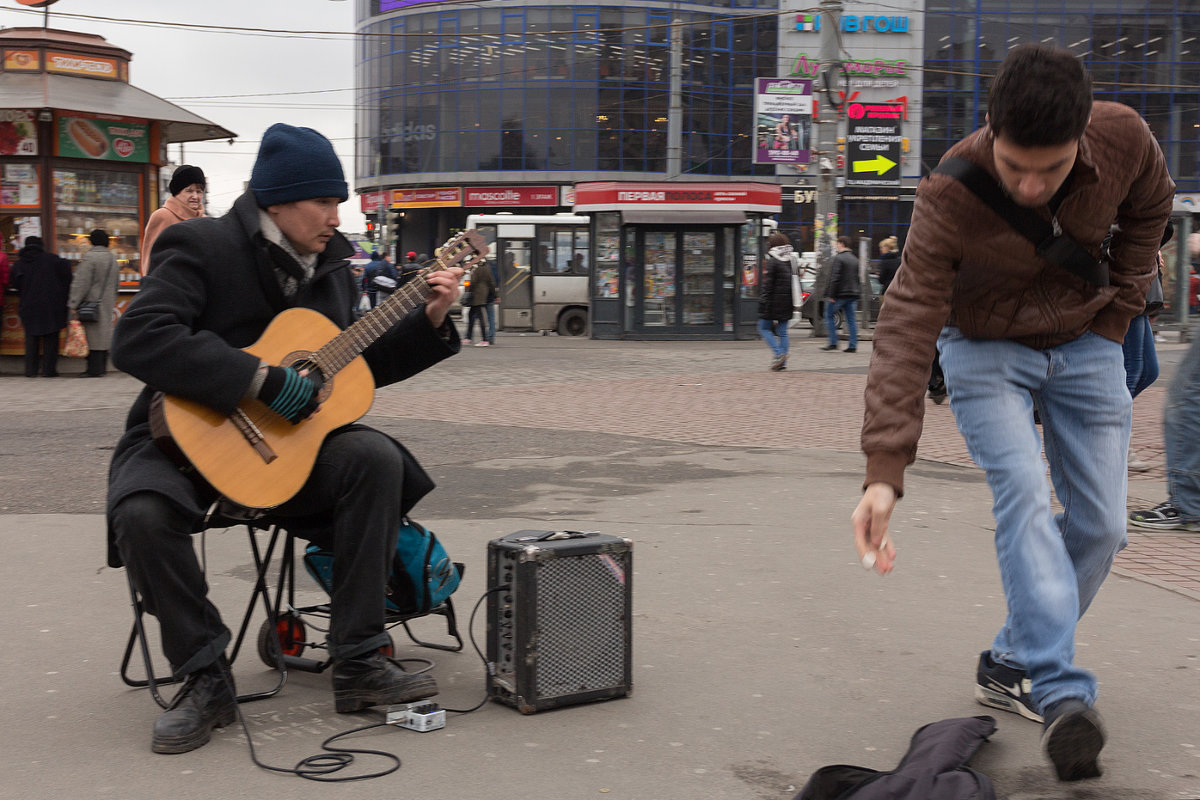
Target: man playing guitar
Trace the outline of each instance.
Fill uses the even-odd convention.
[[[338,386],[354,383],[352,364],[335,377],[323,356],[310,363],[265,357],[254,347],[276,323],[295,313],[329,321],[333,334],[351,326],[359,288],[346,262],[354,249],[338,231],[338,205],[349,197],[343,170],[329,140],[314,130],[277,123],[265,132],[247,190],[224,217],[189,220],[167,228],[152,248],[153,270],[117,326],[112,351],[115,366],[147,384],[128,415],[127,427],[113,455],[108,494],[109,564],[125,566],[147,609],[159,620],[163,650],[184,687],[153,727],[152,750],[177,754],[205,745],[213,730],[236,719],[236,694],[224,652],[231,635],[212,602],[190,538],[208,523],[207,510],[227,492],[196,458],[194,468],[182,468],[151,429],[155,395],[228,418],[240,417],[263,441],[219,457],[261,470],[286,465],[289,431],[315,430],[323,417],[334,420],[329,430],[317,432],[311,459],[299,466],[298,492],[264,503],[266,518],[332,548],[337,566],[329,638],[336,711],[346,713],[374,705],[415,701],[438,693],[432,676],[407,673],[378,651],[391,642],[384,629],[386,580],[402,517],[434,484],[399,441],[353,421],[366,412],[374,388],[403,380],[460,351],[459,335],[447,318],[463,269],[439,264],[425,274],[418,305],[408,315],[376,318],[373,336],[349,356],[365,380],[367,397],[345,421],[337,416]]]

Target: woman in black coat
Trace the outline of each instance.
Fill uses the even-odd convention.
[[[786,369],[788,350],[788,325],[793,315],[794,307],[792,283],[793,261],[793,249],[786,235],[777,231],[768,238],[768,255],[765,259],[760,286],[758,330],[774,354],[769,370],[780,371]]]
[[[58,341],[60,331],[66,327],[68,312],[67,305],[72,276],[70,265],[65,259],[45,251],[41,237],[29,236],[20,252],[12,270],[11,286],[20,295],[19,316],[24,329],[25,345],[25,377],[37,377],[39,361],[42,375],[46,377],[57,377]]]

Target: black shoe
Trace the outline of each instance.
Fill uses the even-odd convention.
[[[975,689],[975,697],[980,704],[1012,712],[1034,721],[1042,722],[1043,718],[1038,712],[1030,694],[1031,684],[1026,671],[995,663],[989,651],[983,651],[980,656],[977,668],[977,685]]]
[[[212,729],[232,724],[237,719],[237,701],[232,678],[223,659],[216,663],[190,674],[167,709],[155,722],[152,741],[152,752],[168,754],[184,753],[201,747],[210,740]]]
[[[827,345],[819,349],[826,351],[832,351],[838,349],[838,345]]]
[[[1045,726],[1041,742],[1044,752],[1053,765],[1060,781],[1074,781],[1099,777],[1103,774],[1098,763],[1098,756],[1105,743],[1106,735],[1102,719],[1097,711],[1082,700],[1071,698],[1056,703],[1047,710]]]
[[[845,353],[855,353],[857,352],[857,348],[855,347],[849,347],[844,350]]]
[[[769,369],[772,371],[780,371],[786,369],[787,353],[774,358]]]
[[[397,662],[379,653],[374,653],[341,661],[334,665],[332,678],[336,712],[341,713],[351,713],[370,706],[406,703],[434,696],[439,692],[435,680],[428,674],[411,674],[404,671]]]

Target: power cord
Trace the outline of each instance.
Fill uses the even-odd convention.
[[[239,722],[246,737],[252,762],[257,766],[265,770],[295,775],[309,780],[321,782],[347,782],[377,778],[396,772],[401,766],[401,760],[396,754],[385,751],[363,748],[338,747],[330,743],[343,737],[390,725],[386,722],[378,722],[340,732],[329,737],[321,743],[321,748],[329,752],[313,754],[300,760],[294,768],[278,767],[259,761],[249,729],[239,703],[235,704]],[[377,755],[393,762],[389,768],[380,771],[358,775],[333,777],[333,775],[354,763],[356,755]],[[474,623],[476,615],[483,602],[491,593],[509,589],[507,584],[484,591],[473,607],[468,623],[468,638],[487,672],[487,659],[477,644],[474,634]],[[491,694],[486,691],[484,697],[476,705],[466,709],[443,709],[448,712],[467,714],[479,709],[490,699]],[[393,659],[393,660],[423,662],[429,665],[412,674],[417,674],[431,670],[435,664],[431,659],[419,658]],[[230,694],[237,695],[228,671],[223,668],[220,672]]]

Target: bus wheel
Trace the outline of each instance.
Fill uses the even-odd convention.
[[[587,327],[587,313],[585,309],[579,308],[568,308],[558,317],[557,331],[558,335],[575,337],[584,335]]]

